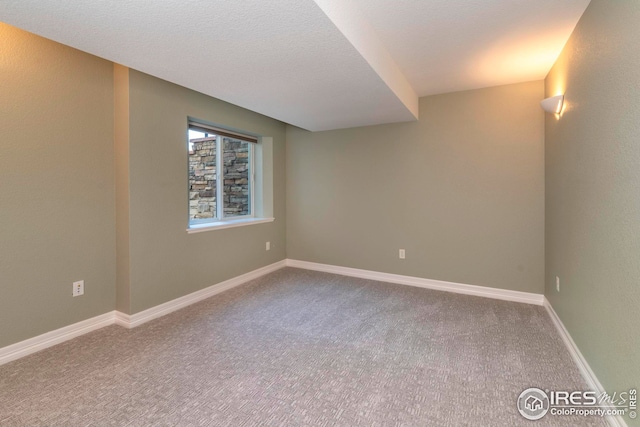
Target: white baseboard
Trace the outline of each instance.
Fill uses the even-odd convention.
[[[130,315],[117,311],[113,311],[46,333],[8,346],[0,349],[0,365],[4,364],[98,329],[115,324],[128,328],[132,328],[207,298],[284,267],[287,261],[283,260],[225,281],[168,302],[136,314]]]
[[[4,364],[47,348],[103,327],[114,324],[115,311],[112,311],[53,331],[16,343],[0,349],[0,365]]]
[[[132,328],[190,305],[259,277],[287,266],[393,283],[512,301],[543,305],[543,296],[537,294],[468,285],[379,272],[286,259],[225,281],[157,306],[135,314],[130,315],[117,311],[113,311],[61,328],[0,349],[0,365],[4,364],[103,327],[115,324],[128,328]]]
[[[544,305],[568,350],[570,354],[588,385],[591,390],[596,391],[598,395],[606,391],[598,379],[576,344],[570,334],[546,297],[544,299]],[[609,416],[605,418],[611,427],[626,427],[627,425],[623,417],[619,416]]]
[[[125,328],[130,329],[130,315],[124,313],[119,311],[115,311],[114,314],[114,324]]]
[[[286,266],[286,261],[284,260],[275,263],[225,281],[162,304],[132,315],[128,315],[123,313],[118,312],[116,322],[119,325],[128,328],[133,328],[154,319],[165,315],[195,303],[259,277],[282,268]]]
[[[292,267],[325,272],[354,277],[431,289],[490,298],[537,305],[544,305],[544,295],[540,294],[494,288],[428,279],[352,268],[296,260],[290,259],[286,259],[286,265]]]

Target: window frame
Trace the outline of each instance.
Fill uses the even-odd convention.
[[[256,179],[255,146],[260,142],[256,137],[207,125],[197,121],[189,120],[187,128],[187,142],[186,146],[187,152],[187,196],[192,191],[189,179],[190,157],[191,153],[190,146],[189,129],[215,136],[216,170],[216,209],[215,218],[207,218],[191,219],[190,197],[188,197],[187,210],[188,226],[187,231],[191,233],[216,229],[227,228],[265,222],[272,222],[274,218],[256,218]],[[224,187],[224,138],[239,140],[248,144],[248,160],[249,210],[249,214],[245,215],[225,216]]]

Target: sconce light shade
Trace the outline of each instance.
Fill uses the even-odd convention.
[[[559,95],[548,98],[541,101],[541,106],[543,110],[549,113],[558,114],[562,111],[564,96],[562,95]]]

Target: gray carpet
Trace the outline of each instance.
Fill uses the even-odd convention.
[[[515,405],[519,392],[530,387],[573,390],[587,388],[543,307],[414,288],[322,273],[286,268],[134,329],[108,327],[0,367],[0,426],[501,426],[552,426],[605,425],[602,419],[547,416],[535,423],[520,417]]]

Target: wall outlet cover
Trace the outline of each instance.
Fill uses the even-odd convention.
[[[73,286],[72,295],[73,297],[80,296],[84,294],[84,280],[79,281],[73,282]]]

